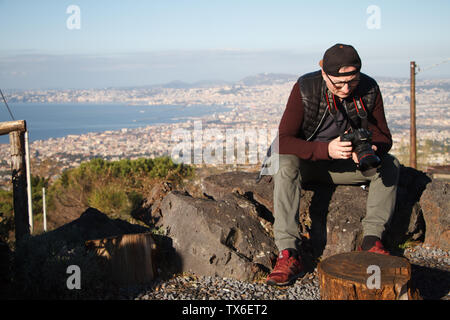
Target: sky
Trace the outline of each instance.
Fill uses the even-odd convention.
[[[96,88],[153,85],[177,80],[188,82],[211,80],[237,81],[245,77],[266,72],[299,75],[316,70],[325,50],[336,43],[352,44],[358,51],[362,61],[362,71],[374,77],[409,77],[409,63],[414,60],[423,71],[418,74],[417,78],[450,78],[450,18],[450,0],[414,1],[396,0],[384,1],[344,0],[338,1],[270,0],[93,0],[0,0],[0,89],[47,89]],[[449,61],[433,68],[428,67],[445,61]],[[70,10],[74,5],[78,10]]]

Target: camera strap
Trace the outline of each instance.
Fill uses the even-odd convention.
[[[353,96],[353,102],[356,112],[358,116],[361,120],[361,127],[367,129],[368,129],[367,111],[363,103],[361,98],[357,96]],[[338,108],[335,99],[334,95],[329,91],[331,90],[327,90],[326,93],[325,97],[327,104],[328,109],[330,113],[334,120],[336,120],[336,115],[338,111]],[[350,123],[353,128],[355,128],[354,122],[349,116],[348,118]],[[341,128],[340,127],[341,131],[345,131],[345,128]],[[333,108],[331,105],[331,100],[333,103]]]
[[[361,119],[361,122],[362,128],[367,129],[368,129],[367,111],[366,110],[363,103],[361,98],[356,96],[353,98],[354,105],[358,115]]]
[[[327,90],[325,98],[327,103],[328,109],[330,113],[334,118],[338,111],[338,110],[334,96],[329,90]],[[331,108],[330,101],[331,99],[333,102],[334,108]]]

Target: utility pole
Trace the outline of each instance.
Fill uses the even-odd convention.
[[[43,187],[42,190],[43,209],[43,220],[44,230],[46,233],[47,229],[47,225],[46,210],[46,200],[45,187]]]
[[[416,159],[417,152],[416,147],[417,149],[416,134],[416,111],[415,90],[415,86],[416,64],[413,60],[410,63],[410,167],[417,168],[417,157]]]

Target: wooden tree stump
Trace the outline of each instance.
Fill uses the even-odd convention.
[[[411,267],[409,262],[404,258],[367,252],[351,252],[334,255],[328,258],[319,263],[318,270],[321,298],[324,300],[416,300],[421,299],[417,291],[411,288]]]
[[[151,233],[139,233],[137,234],[126,234],[118,236],[101,239],[86,241],[86,246],[91,249],[95,250],[98,256],[106,260],[107,271],[110,272],[111,277],[117,284],[124,285],[131,285],[147,283],[156,277],[156,269],[154,265],[154,258],[156,245]]]

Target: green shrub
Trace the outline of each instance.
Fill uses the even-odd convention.
[[[110,214],[112,217],[119,216],[131,212],[132,204],[125,191],[116,185],[106,185],[106,186],[97,188],[93,190],[88,198],[88,204],[89,206],[97,209],[102,212]]]
[[[98,158],[83,163],[77,168],[64,171],[59,179],[53,184],[48,193],[48,208],[54,211],[56,201],[65,206],[93,207],[103,212],[110,215],[127,219],[132,218],[130,214],[140,206],[145,194],[154,182],[163,179],[170,181],[175,184],[180,183],[184,178],[192,176],[194,171],[191,167],[181,164],[175,164],[169,157],[153,158],[141,158],[134,160],[125,159],[117,161],[108,161]]]
[[[132,176],[146,176],[154,178],[172,178],[168,174],[186,176],[192,174],[192,169],[188,166],[181,164],[176,164],[168,157],[154,158],[156,159],[146,158],[141,158],[134,160],[125,159],[117,161],[108,161],[98,158],[82,163],[79,168],[74,170],[79,172],[80,177],[84,177],[105,176],[113,178],[129,178]],[[67,177],[63,178],[67,181]]]
[[[8,242],[9,233],[14,230],[14,226],[13,203],[13,196],[11,191],[0,190],[0,240],[3,240],[4,242]]]

